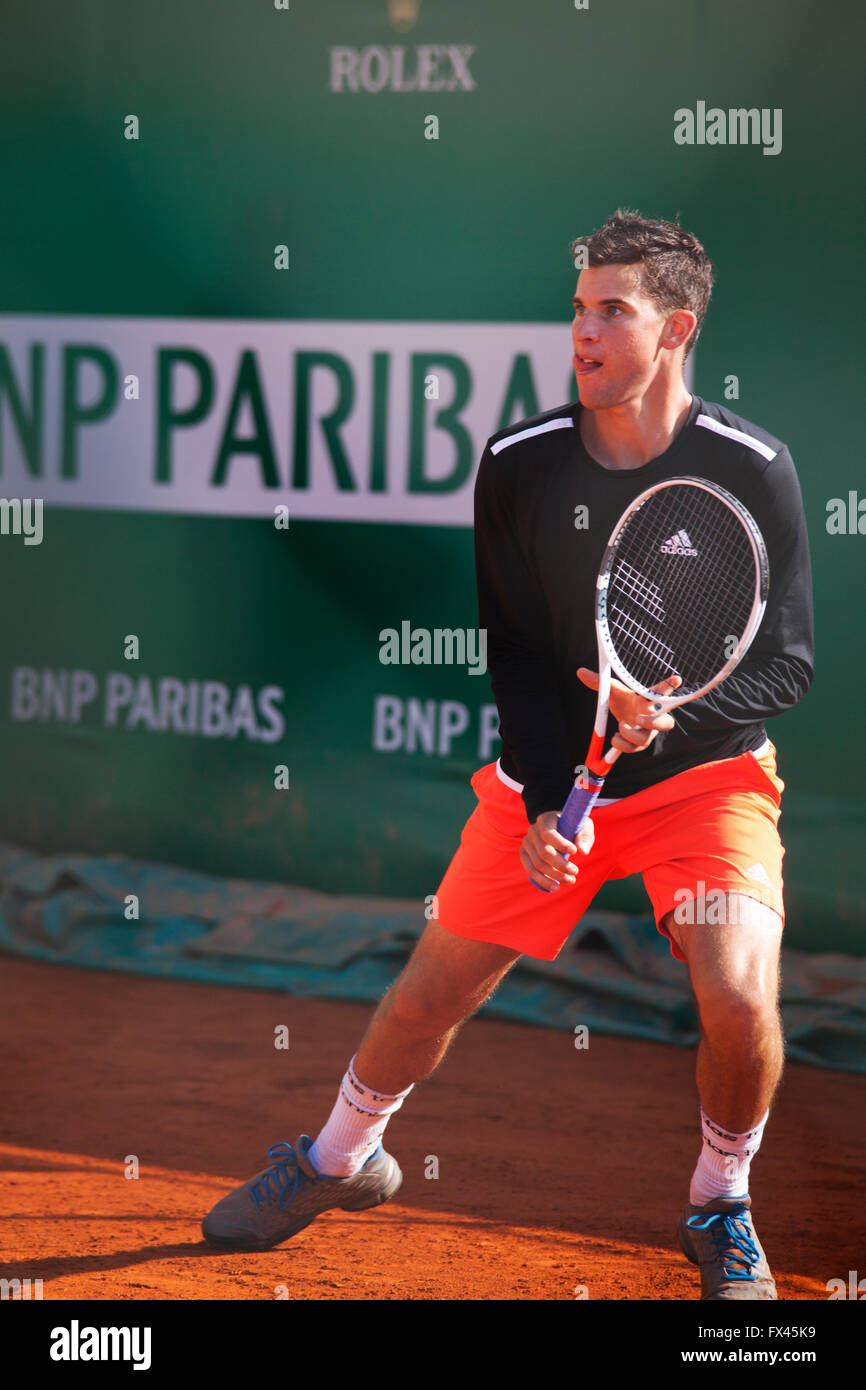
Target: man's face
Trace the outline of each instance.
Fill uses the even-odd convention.
[[[615,406],[644,394],[658,371],[663,351],[661,343],[667,319],[642,288],[641,265],[614,265],[584,268],[578,278],[572,327],[575,372],[581,404],[588,409],[601,409]]]

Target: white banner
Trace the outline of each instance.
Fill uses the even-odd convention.
[[[7,497],[42,498],[47,505],[239,516],[273,516],[278,505],[288,508],[289,518],[423,524],[471,525],[473,480],[486,439],[499,428],[570,401],[572,382],[570,323],[287,322],[8,315],[0,317],[0,488]]]

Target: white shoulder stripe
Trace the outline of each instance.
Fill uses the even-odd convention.
[[[573,428],[573,419],[566,417],[562,417],[519,432],[499,441],[491,447],[491,453],[495,455],[507,446],[525,439],[553,430],[564,428]]]
[[[742,431],[724,425],[707,415],[699,414],[695,420],[695,424],[732,439],[749,447],[771,461],[778,452],[765,443]]]

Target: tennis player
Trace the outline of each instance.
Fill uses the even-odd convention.
[[[385,1127],[418,1082],[434,1073],[460,1026],[489,996],[521,954],[552,961],[604,882],[640,872],[671,953],[688,968],[702,1026],[697,1061],[701,1146],[678,1231],[683,1252],[700,1270],[702,1300],[775,1300],[776,1286],[753,1224],[748,1181],[784,1064],[778,1001],[780,948],[784,919],[780,815],[783,786],[764,721],[793,707],[807,693],[813,676],[813,617],[808,537],[797,473],[786,445],[728,409],[688,393],[683,364],[696,343],[711,293],[714,270],[701,244],[678,225],[618,210],[598,231],[571,244],[578,275],[572,333],[579,401],[516,423],[490,436],[481,459],[475,491],[475,538],[480,625],[487,630],[487,660],[500,718],[501,756],[472,776],[477,804],[436,895],[438,906],[401,975],[384,996],[343,1078],[332,1113],[318,1136],[270,1147],[268,1168],[218,1202],[202,1223],[206,1240],[223,1247],[265,1249],[285,1241],[327,1209],[362,1210],[390,1199],[402,1183],[399,1166],[382,1144]],[[557,821],[592,733],[598,682],[593,590],[608,536],[627,503],[655,481],[682,475],[704,477],[734,493],[753,515],[768,545],[770,586],[765,616],[752,647],[735,671],[710,694],[666,714],[613,680],[608,735],[621,754],[576,845],[557,834]],[[654,1145],[625,1114],[621,1134],[652,1165]],[[690,538],[679,533],[669,543],[689,547]]]

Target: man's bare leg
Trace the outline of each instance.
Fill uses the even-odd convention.
[[[752,1223],[749,1189],[749,1166],[758,1148],[783,1067],[784,1051],[779,1006],[781,917],[768,906],[738,893],[727,893],[721,922],[708,912],[699,912],[697,923],[678,925],[671,914],[664,920],[687,960],[700,1017],[701,1033],[696,1072],[701,1108],[702,1149],[690,1183],[689,1201],[680,1218],[679,1237],[684,1254],[700,1268],[702,1300],[777,1300],[777,1292],[768,1262]]]
[[[754,1127],[768,1110],[783,1072],[784,1046],[778,1003],[780,947],[783,927],[780,916],[768,906],[741,894],[726,894],[725,921],[715,924],[704,922],[677,924],[672,912],[664,920],[687,960],[700,1017],[701,1031],[696,1070],[697,1087],[703,1109],[717,1124],[739,1134]]]
[[[441,1062],[460,1025],[484,1003],[521,953],[502,946],[461,938],[443,928],[436,919],[430,919],[407,965],[377,1007],[354,1060],[355,1073],[365,1085],[383,1093],[396,1094],[430,1075]]]

